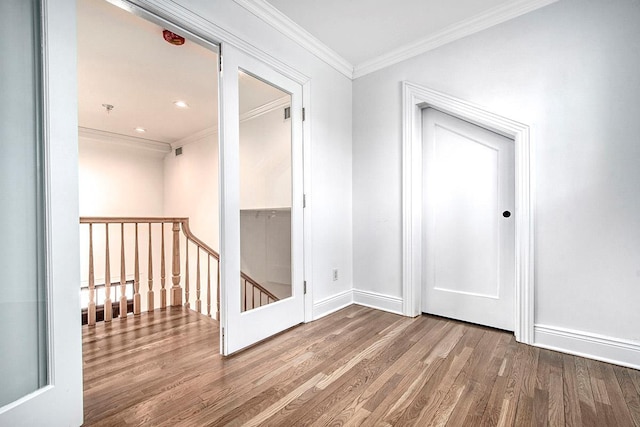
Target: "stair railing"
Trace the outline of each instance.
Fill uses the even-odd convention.
[[[220,257],[218,253],[191,232],[189,225],[189,218],[179,217],[80,217],[80,225],[88,225],[88,296],[87,323],[95,326],[98,303],[96,299],[96,288],[99,287],[104,295],[102,307],[104,322],[113,320],[113,303],[111,298],[112,282],[119,288],[119,318],[126,318],[129,301],[127,297],[127,285],[133,280],[133,314],[138,315],[144,311],[153,311],[156,305],[155,290],[158,277],[160,283],[159,308],[164,309],[168,306],[184,306],[191,309],[191,276],[195,269],[195,310],[204,314],[202,304],[202,294],[205,294],[206,314],[212,318],[212,298],[216,302],[213,314],[218,321],[220,314]],[[241,273],[241,281],[244,285],[254,287],[252,291],[262,295],[258,300],[261,306],[279,299],[245,273]],[[140,286],[141,266],[146,261],[141,261],[141,235],[147,241],[146,250],[147,286],[146,297],[143,304]],[[110,241],[119,236],[119,258],[120,282],[111,277],[112,263]],[[171,285],[167,286],[166,262],[167,254],[165,239],[169,241],[171,261]],[[131,264],[131,256],[127,257],[127,248],[133,246],[133,277],[128,275],[127,264]],[[195,249],[195,266],[190,259],[190,247]],[[181,253],[184,249],[184,272],[181,269],[183,262]],[[101,273],[103,278],[96,283],[96,276]],[[159,272],[154,269],[154,264],[160,263]],[[215,274],[214,289],[211,282]],[[185,237],[181,239],[180,230]],[[167,302],[167,290],[170,295]],[[133,237],[129,234],[133,230]],[[212,275],[212,266],[215,270]]]
[[[250,310],[280,300],[275,295],[266,289],[249,276],[243,272],[241,272],[241,285],[243,286],[241,294],[243,294],[242,301],[242,311]],[[257,296],[257,302],[255,301]]]

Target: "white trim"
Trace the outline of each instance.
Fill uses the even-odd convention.
[[[274,7],[265,0],[233,0],[238,4],[289,38],[297,43],[309,52],[350,79],[352,78],[354,69],[353,65],[332,49],[312,35]]]
[[[210,138],[217,136],[218,132],[218,126],[213,126],[197,132],[193,134],[171,143],[171,148],[173,149],[181,147],[204,140]]]
[[[84,138],[99,142],[147,151],[159,153],[163,155],[170,153],[172,149],[171,144],[165,142],[131,136],[105,131],[83,127],[78,127],[78,134],[79,138]]]
[[[611,363],[635,369],[640,369],[640,342],[621,339],[613,337],[559,327],[535,324],[535,346]]]
[[[350,289],[323,299],[313,304],[313,320],[316,320],[339,310],[353,304],[353,291]]]
[[[240,115],[240,123],[250,120],[271,112],[280,108],[286,107],[290,105],[290,96],[286,95],[278,99],[271,101],[246,112]]]
[[[307,284],[307,292],[305,295],[305,323],[314,320],[313,299],[313,239],[312,202],[311,198],[312,186],[312,164],[311,147],[312,142],[311,125],[313,120],[311,112],[311,82],[307,82],[303,87],[303,101],[302,105],[305,110],[305,119],[302,124],[303,140],[303,197],[306,205],[303,210],[304,244],[304,277]]]
[[[403,313],[403,302],[402,298],[387,295],[375,292],[355,289],[353,291],[353,302],[356,304],[384,311],[402,315]]]
[[[448,26],[425,37],[395,49],[382,55],[363,62],[354,66],[336,52],[270,4],[264,0],[233,0],[238,4],[265,22],[350,79],[355,79],[416,56],[462,38],[556,2],[557,0],[516,0],[505,3],[472,17]]]
[[[428,36],[393,50],[380,56],[356,65],[353,72],[353,79],[366,75],[400,62],[422,54],[426,52],[496,25],[553,3],[559,0],[517,0],[507,2],[473,17],[464,20],[448,26]]]
[[[403,314],[410,316],[417,316],[421,310],[422,214],[422,109],[432,107],[514,139],[515,157],[515,212],[516,230],[515,253],[515,338],[520,342],[532,344],[534,336],[534,193],[532,147],[529,126],[490,112],[485,108],[409,82],[403,82],[403,188],[402,192],[403,202],[403,262]]]

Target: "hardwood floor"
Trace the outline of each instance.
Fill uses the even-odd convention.
[[[177,308],[83,329],[85,425],[98,426],[151,425],[176,426],[262,425],[275,426],[330,425],[422,426],[437,425],[463,426],[502,425],[640,426],[640,371],[518,344],[510,333],[431,316],[412,319],[353,305],[315,322],[302,325],[229,358],[218,355],[218,323],[201,315]]]

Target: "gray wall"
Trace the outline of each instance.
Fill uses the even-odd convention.
[[[640,15],[640,1],[565,0],[354,81],[353,104],[354,288],[402,297],[401,282],[401,81],[407,80],[479,104],[499,114],[532,125],[535,161],[536,228],[535,232],[536,322],[640,342],[640,222]]]

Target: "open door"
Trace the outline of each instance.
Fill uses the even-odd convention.
[[[303,228],[302,86],[230,45],[221,45],[222,61],[220,107],[222,125],[220,134],[221,266],[221,297],[222,305],[221,330],[222,354],[228,355],[304,321]]]

